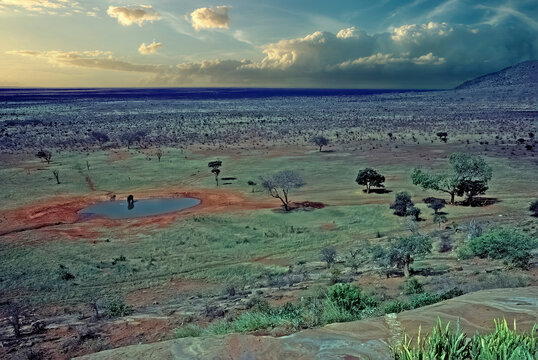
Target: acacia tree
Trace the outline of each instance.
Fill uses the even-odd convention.
[[[286,211],[290,211],[290,202],[288,196],[290,190],[300,188],[306,184],[302,177],[298,172],[290,170],[285,170],[269,176],[261,177],[261,186],[266,190],[267,190],[272,197],[277,198],[281,201]]]
[[[311,140],[311,142],[318,146],[320,152],[322,151],[322,147],[328,145],[329,141],[326,137],[322,136],[314,136]]]
[[[396,194],[396,195],[394,203],[390,205],[390,209],[394,210],[394,214],[400,216],[407,216],[410,209],[414,208],[414,204],[411,199],[410,195],[406,192],[400,192]]]
[[[216,161],[212,161],[208,163],[208,167],[212,169],[211,172],[214,174],[216,182],[216,185],[219,186],[219,182],[218,178],[220,173],[221,172],[219,168],[222,166],[222,161],[218,160]]]
[[[47,150],[41,150],[37,152],[36,157],[37,157],[45,161],[49,164],[50,164],[52,156],[52,152]]]
[[[356,180],[357,184],[361,185],[366,186],[366,193],[370,193],[371,186],[378,187],[384,187],[383,182],[385,182],[385,177],[372,168],[366,168],[361,170],[360,170],[357,176]]]
[[[439,210],[443,209],[444,208],[446,203],[445,200],[436,198],[430,198],[431,200],[426,203],[428,204],[427,206],[433,210],[434,210],[434,214],[438,214]]]
[[[437,132],[436,134],[440,139],[442,141],[446,143],[447,142],[447,138],[448,134],[447,132]]]
[[[403,237],[396,240],[391,240],[388,250],[378,249],[378,251],[375,255],[377,262],[381,263],[385,263],[403,270],[405,277],[409,277],[411,273],[410,265],[414,262],[414,260],[430,253],[432,248],[432,241],[428,236],[417,234],[406,237]]]
[[[429,189],[444,192],[450,194],[450,203],[455,204],[455,195],[466,193],[461,189],[469,190],[469,181],[474,182],[479,182],[479,187],[477,183],[473,183],[474,187],[472,192],[482,189],[485,193],[484,186],[487,190],[487,182],[492,178],[492,169],[481,156],[459,153],[453,153],[449,158],[449,162],[451,166],[451,171],[444,173],[436,174],[423,170],[419,168],[415,168],[411,177],[413,184],[420,186],[425,190]]]

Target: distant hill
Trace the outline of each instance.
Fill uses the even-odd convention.
[[[503,69],[499,71],[481,76],[463,83],[456,87],[455,90],[466,89],[472,90],[475,89],[487,89],[520,87],[530,89],[538,87],[538,60],[530,60]]]

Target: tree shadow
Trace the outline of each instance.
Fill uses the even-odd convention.
[[[336,150],[329,149],[327,150],[322,150],[318,152],[327,153],[334,153],[335,151]]]
[[[502,201],[497,198],[480,197],[476,197],[470,202],[466,200],[465,201],[457,202],[457,204],[462,206],[479,207],[484,207],[496,204],[501,202]]]
[[[392,190],[390,190],[382,188],[376,188],[374,189],[370,189],[370,194],[383,194],[392,193]],[[363,193],[366,193],[366,189],[362,189]]]

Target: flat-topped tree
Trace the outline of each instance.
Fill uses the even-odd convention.
[[[318,146],[320,152],[322,151],[322,147],[328,145],[329,141],[326,137],[322,136],[314,136],[311,140],[311,142]]]
[[[429,189],[444,192],[450,194],[450,203],[454,204],[456,195],[466,193],[461,191],[462,188],[468,190],[471,188],[473,196],[480,193],[484,193],[487,188],[487,182],[492,178],[492,169],[482,157],[465,153],[453,153],[449,158],[449,162],[451,166],[451,170],[447,172],[436,174],[423,170],[419,168],[415,168],[411,177],[413,184],[420,186],[425,190]]]
[[[52,152],[47,150],[41,150],[37,152],[36,157],[37,157],[45,161],[49,164],[50,164],[52,157]]]
[[[377,171],[371,168],[366,168],[361,170],[360,170],[357,176],[356,180],[357,184],[361,185],[366,186],[366,193],[370,193],[371,187],[384,187],[383,182],[385,182],[385,177],[377,172]]]
[[[216,161],[212,161],[208,163],[208,167],[211,168],[211,172],[214,174],[217,186],[219,186],[219,179],[218,179],[220,172],[221,172],[219,168],[222,166],[222,161],[218,160]]]
[[[284,170],[272,175],[261,177],[261,186],[266,190],[267,190],[272,197],[277,198],[282,202],[286,211],[290,211],[290,202],[288,196],[290,190],[300,188],[306,184],[302,177],[298,172],[290,170]]]
[[[446,143],[447,142],[447,138],[448,134],[447,132],[437,132],[436,134],[440,139],[442,141]]]

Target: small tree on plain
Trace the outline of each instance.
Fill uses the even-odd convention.
[[[328,145],[329,141],[326,137],[322,136],[314,136],[311,140],[311,142],[318,146],[320,152],[322,151],[322,147]]]
[[[416,222],[420,220],[421,209],[418,208],[414,206],[413,206],[407,209],[407,216],[412,216]]]
[[[448,134],[447,132],[437,132],[436,134],[440,139],[442,141],[445,143],[447,142],[447,138]]]
[[[324,247],[321,251],[321,259],[326,262],[327,266],[327,268],[329,268],[335,263],[336,257],[336,250],[331,246],[326,246],[328,247]]]
[[[530,210],[533,214],[533,216],[537,216],[538,218],[538,200],[536,200],[532,202],[529,207],[529,212]]]
[[[432,241],[428,236],[417,234],[407,237],[403,237],[396,240],[391,243],[388,252],[384,255],[387,257],[388,263],[398,268],[403,270],[405,278],[411,275],[410,266],[414,261],[416,259],[430,253],[432,248]]]
[[[438,224],[439,228],[441,228],[441,224],[447,222],[447,217],[444,215],[438,214],[434,214],[433,220],[433,224],[434,223]]]
[[[57,170],[53,170],[52,172],[56,180],[57,184],[60,184],[59,175],[59,171]]]
[[[250,179],[247,183],[250,187],[251,185],[251,189],[253,193],[255,191],[255,187],[257,184],[257,183],[251,180]]]
[[[390,205],[390,209],[394,210],[394,214],[400,216],[407,216],[408,214],[409,209],[413,208],[414,204],[411,199],[410,195],[406,192],[400,192],[396,194],[396,195],[394,203]]]
[[[356,180],[357,184],[361,185],[366,186],[366,193],[370,193],[371,186],[378,187],[384,187],[383,182],[385,182],[385,177],[372,168],[366,168],[361,170],[360,170],[357,176]]]
[[[216,185],[219,186],[219,179],[218,179],[220,172],[221,172],[219,168],[222,166],[222,161],[218,160],[216,161],[212,161],[208,163],[208,167],[211,168],[211,172],[213,173],[215,177]]]
[[[161,160],[162,155],[163,157],[163,152],[161,148],[158,148],[155,153],[156,157],[157,155],[158,161],[159,163]]]
[[[433,210],[434,210],[434,214],[438,214],[438,211],[444,208],[446,203],[443,199],[437,199],[435,198],[430,201],[427,206]]]
[[[49,164],[50,164],[52,157],[52,152],[47,150],[40,150],[35,156],[45,161]]]
[[[302,177],[298,172],[290,170],[284,170],[273,175],[267,176],[261,178],[261,184],[264,189],[267,190],[272,197],[277,198],[281,201],[286,211],[290,211],[289,190],[300,188],[306,184]]]

